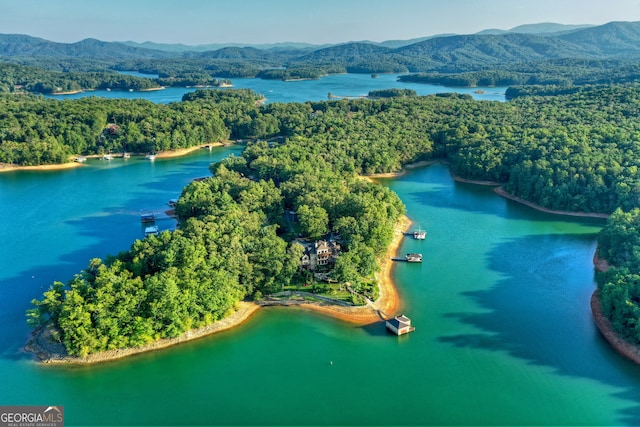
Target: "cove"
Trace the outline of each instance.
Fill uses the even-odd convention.
[[[230,147],[198,151],[184,157],[150,162],[140,159],[90,160],[88,166],[70,170],[43,172],[17,171],[0,174],[0,234],[5,242],[0,248],[1,385],[0,401],[4,405],[44,404],[65,405],[66,425],[636,425],[640,419],[640,370],[609,347],[593,326],[588,300],[595,287],[592,257],[602,220],[565,217],[538,212],[495,195],[490,188],[452,181],[447,167],[437,164],[409,171],[399,178],[378,180],[398,193],[407,207],[407,215],[428,234],[426,241],[405,240],[398,253],[423,252],[423,264],[397,263],[393,272],[404,303],[403,311],[411,317],[417,331],[400,338],[387,334],[382,324],[358,327],[316,314],[288,308],[265,308],[239,328],[175,347],[106,364],[84,367],[41,366],[21,350],[29,334],[24,315],[31,299],[40,296],[53,280],[66,280],[86,266],[89,259],[126,250],[134,239],[143,236],[138,214],[145,210],[162,211],[190,180],[208,174],[207,165],[242,149]],[[161,229],[175,226],[169,219],[160,221]]]

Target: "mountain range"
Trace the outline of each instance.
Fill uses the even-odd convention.
[[[252,62],[259,66],[293,67],[312,66],[320,64],[335,64],[378,72],[393,71],[447,71],[481,69],[492,64],[569,58],[574,59],[631,59],[640,58],[640,22],[612,22],[599,26],[580,25],[572,26],[549,23],[521,26],[507,31],[499,30],[487,30],[471,35],[442,35],[402,41],[397,40],[378,43],[363,41],[317,46],[300,43],[289,43],[255,46],[223,46],[216,49],[206,49],[220,45],[212,45],[191,47],[183,45],[164,45],[151,43],[115,42],[106,42],[94,39],[87,39],[74,43],[59,43],[25,35],[0,34],[0,60],[11,62],[18,58],[77,58],[118,61],[135,60],[190,59]]]

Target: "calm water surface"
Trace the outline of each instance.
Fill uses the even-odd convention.
[[[266,80],[255,78],[239,78],[231,79],[234,88],[247,88],[265,96],[268,102],[299,102],[327,100],[329,91],[336,96],[346,96],[355,97],[367,95],[369,91],[379,89],[398,88],[415,90],[419,96],[445,92],[452,92],[469,94],[478,99],[487,100],[504,101],[506,87],[476,88],[452,88],[436,85],[397,82],[398,74],[379,74],[378,78],[373,78],[367,74],[337,74],[314,80],[305,80],[286,82],[279,80]],[[183,94],[198,90],[194,88],[183,88],[171,87],[159,91],[137,92],[113,91],[90,91],[77,94],[48,96],[55,99],[75,99],[88,96],[96,96],[110,98],[146,99],[158,103],[165,103],[181,101]],[[132,73],[139,76],[139,73]]]
[[[310,313],[283,308],[265,309],[239,328],[170,349],[91,367],[40,366],[20,350],[30,334],[23,315],[32,298],[38,297],[55,280],[67,280],[95,258],[127,249],[133,240],[142,236],[139,213],[149,210],[161,213],[191,179],[208,174],[207,164],[240,149],[222,148],[209,152],[204,150],[179,159],[93,161],[83,168],[53,172],[16,172],[0,174],[0,298],[0,404],[64,405],[68,425],[640,425],[640,369],[611,350],[593,327],[587,302],[595,287],[591,259],[601,221],[574,219],[543,214],[502,199],[486,188],[453,182],[444,166],[433,165],[381,183],[399,193],[416,225],[429,231],[426,241],[405,240],[399,252],[423,252],[426,261],[420,265],[398,264],[393,269],[408,314],[417,328],[413,334],[399,338],[387,334],[382,325],[358,327]],[[161,229],[175,226],[171,219],[160,219]]]

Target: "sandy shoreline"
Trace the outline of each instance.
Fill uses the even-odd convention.
[[[141,347],[108,351],[92,354],[84,358],[68,356],[61,345],[51,342],[49,334],[42,330],[35,330],[29,343],[25,346],[25,350],[35,354],[41,363],[58,364],[82,365],[106,362],[119,359],[133,355],[161,349],[219,332],[230,329],[243,323],[251,317],[262,305],[251,302],[242,301],[235,312],[221,320],[205,327],[187,332],[178,337],[171,339],[162,339]],[[408,217],[402,216],[396,225],[393,239],[380,263],[380,271],[377,276],[379,287],[379,299],[365,306],[352,307],[335,305],[329,305],[325,303],[301,303],[297,301],[284,301],[278,305],[291,306],[324,314],[351,323],[362,325],[378,322],[395,315],[401,307],[401,303],[398,292],[392,279],[391,271],[394,264],[391,258],[395,256],[405,234],[412,223]]]
[[[28,166],[22,166],[0,163],[0,172],[19,171],[49,171],[70,169],[83,166],[83,163],[71,161],[70,162],[59,164]],[[181,149],[162,151],[156,154],[156,159],[179,157],[201,149],[205,149],[209,146],[214,147],[220,147],[225,144],[218,142],[217,142]],[[92,158],[99,158],[103,155],[89,155],[83,157]],[[132,156],[143,157],[145,154],[132,154]],[[114,157],[123,157],[120,155],[114,155]]]
[[[411,225],[411,220],[404,215],[395,226],[393,239],[380,263],[380,271],[376,276],[379,288],[379,298],[375,301],[364,306],[350,307],[312,303],[292,304],[292,306],[324,314],[348,322],[360,325],[371,324],[397,315],[401,307],[401,299],[392,277],[393,259],[397,252],[407,231]]]
[[[74,162],[68,162],[68,163],[48,165],[24,166],[18,166],[6,164],[0,164],[0,172],[19,171],[50,171],[59,170],[70,169],[82,166],[82,163]]]

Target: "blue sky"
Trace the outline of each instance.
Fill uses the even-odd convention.
[[[429,35],[449,33],[468,34],[490,28],[508,29],[519,25],[543,22],[554,22],[566,24],[601,24],[612,21],[640,21],[640,0],[364,0],[67,0],[0,0],[0,33],[26,34],[60,42],[73,42],[91,37],[106,41],[125,41],[197,44],[234,42],[244,43],[305,42],[317,44],[364,40],[382,41],[396,39],[410,39]]]

